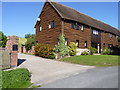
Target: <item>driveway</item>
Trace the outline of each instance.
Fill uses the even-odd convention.
[[[87,71],[83,72],[79,72],[78,74],[70,76],[66,78],[54,81],[54,82],[47,84],[45,86],[39,87],[41,88],[118,88],[118,67],[96,67],[98,68],[90,69],[86,72]]]
[[[29,69],[29,70],[32,74],[31,78],[31,82],[37,84],[46,84],[54,81],[60,79],[65,78],[69,76],[75,75],[80,72],[84,72],[89,69],[94,68],[94,66],[86,66],[74,64],[72,64],[64,62],[57,61],[49,59],[44,59],[46,58],[37,57],[32,55],[20,54],[19,52],[18,56],[19,62],[20,65],[16,68],[25,68]]]

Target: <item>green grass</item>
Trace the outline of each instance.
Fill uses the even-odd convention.
[[[75,56],[67,58],[60,59],[62,60],[60,61],[70,62],[71,63],[85,65],[96,66],[100,67],[101,66],[117,66],[118,64],[118,56],[116,55],[83,55],[79,56]]]
[[[30,71],[29,73],[28,69],[23,68],[19,68],[17,69],[6,71],[2,71],[2,80],[3,84],[2,82],[2,88],[26,88],[30,86],[31,85],[33,84],[30,82],[31,73],[30,75]]]
[[[33,86],[30,88],[37,88],[42,86],[40,85],[35,85],[37,86]]]

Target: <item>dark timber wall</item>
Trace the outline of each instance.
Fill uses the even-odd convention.
[[[51,3],[46,2],[39,17],[40,18],[40,22],[36,24],[36,41],[39,43],[43,43],[47,44],[56,45],[58,42],[58,38],[62,31],[65,35],[65,38],[69,39],[68,40],[68,45],[71,42],[76,42],[76,40],[79,40],[79,46],[77,47],[81,48],[85,48],[85,41],[87,41],[87,47],[91,47],[92,46],[92,42],[97,43],[99,43],[101,47],[100,48],[108,47],[110,44],[114,46],[118,45],[118,42],[116,38],[116,35],[112,34],[112,37],[109,37],[109,33],[101,30],[99,33],[100,34],[96,36],[92,34],[92,29],[86,25],[84,25],[84,31],[80,30],[72,29],[71,26],[71,22],[73,22],[73,21],[61,19],[61,18],[54,8],[49,4]],[[53,21],[55,22],[54,26],[55,24],[54,28],[49,29],[48,27],[48,23]],[[40,33],[40,24],[42,26],[42,30]]]
[[[56,45],[58,43],[58,39],[57,39],[59,36],[61,32],[61,22],[62,24],[61,19],[59,16],[53,8],[49,3],[45,3],[44,7],[43,8],[42,12],[40,16],[40,20],[41,18],[39,26],[36,27],[36,41],[38,41],[38,43],[43,43],[47,44]],[[53,19],[55,23],[55,27],[50,29],[48,27],[48,23],[53,21]],[[39,29],[40,30],[39,28],[41,24],[42,28],[42,30],[40,33]]]

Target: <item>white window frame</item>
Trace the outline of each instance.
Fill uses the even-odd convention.
[[[68,45],[68,40],[69,39],[65,38],[65,45]]]
[[[84,26],[82,24],[81,29],[83,32],[84,30]]]
[[[109,32],[109,37],[112,38],[112,34],[110,33]]]
[[[76,40],[76,43],[75,43],[78,48],[79,45],[79,40]]]
[[[97,30],[92,29],[94,30],[92,31],[94,35],[98,35],[99,33],[99,31]]]
[[[40,26],[40,31],[39,29],[40,33],[42,30],[42,26]]]
[[[118,37],[118,35],[116,35],[116,40]]]
[[[48,27],[50,30],[51,26],[51,23],[48,23]]]

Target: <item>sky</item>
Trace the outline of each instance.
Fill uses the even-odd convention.
[[[8,36],[15,35],[20,37],[24,37],[26,33],[27,34],[35,34],[35,31],[34,26],[42,8],[44,4],[44,2],[2,2],[2,32],[4,32],[4,34]],[[72,8],[78,11],[91,17],[101,21],[110,25],[116,28],[118,28],[118,3],[116,2],[58,2],[60,3],[67,6]],[[0,29],[1,31],[1,27]]]

